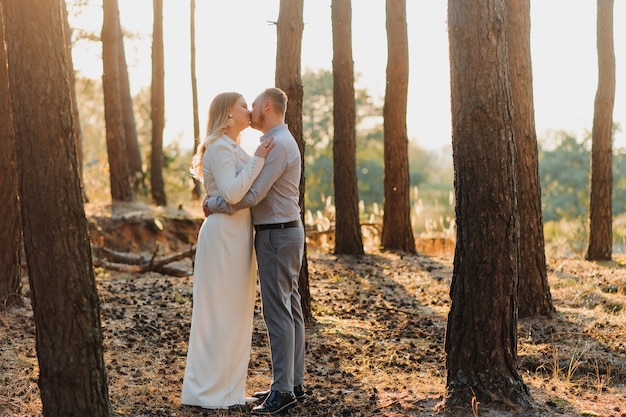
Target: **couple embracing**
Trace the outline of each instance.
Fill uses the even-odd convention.
[[[268,88],[253,101],[251,112],[240,93],[222,93],[215,97],[210,107],[205,141],[200,144],[192,162],[192,173],[203,182],[207,196],[202,203],[206,217],[199,231],[194,268],[193,311],[181,403],[206,408],[224,408],[251,403],[255,399],[263,402],[252,409],[252,415],[273,415],[289,410],[306,397],[304,386],[304,326],[298,282],[304,247],[304,229],[300,218],[299,187],[301,172],[301,155],[297,144],[284,121],[287,103],[287,95],[279,88]],[[268,391],[256,392],[251,399],[245,396],[247,370],[251,350],[257,267],[264,320],[268,331],[271,352],[273,381]],[[240,146],[240,133],[249,126],[262,132],[261,143],[251,158]]]

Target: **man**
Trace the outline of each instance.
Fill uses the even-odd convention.
[[[287,95],[279,88],[267,88],[252,102],[251,127],[263,132],[262,140],[273,136],[274,149],[266,156],[264,167],[245,197],[237,205],[230,206],[220,197],[210,197],[202,204],[207,215],[213,212],[233,212],[241,208],[250,207],[255,230],[255,246],[264,319],[268,330],[272,360],[273,380],[269,391],[257,392],[254,396],[265,400],[262,404],[253,408],[252,414],[269,415],[280,413],[295,406],[298,400],[307,397],[304,388],[304,325],[298,283],[299,272],[302,264],[305,234],[300,216],[299,197],[299,187],[301,172],[301,155],[297,144],[284,121],[287,102]]]

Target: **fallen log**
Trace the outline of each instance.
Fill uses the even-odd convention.
[[[196,248],[196,244],[186,251],[175,254],[157,258],[156,252],[150,256],[129,254],[124,252],[120,252],[99,246],[93,245],[92,250],[97,256],[93,258],[93,265],[97,267],[124,272],[135,273],[156,272],[171,276],[182,277],[191,275],[193,273],[188,270],[168,265],[174,262],[187,258],[194,259]]]

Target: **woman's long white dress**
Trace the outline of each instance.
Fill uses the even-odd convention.
[[[219,213],[209,214],[200,228],[196,250],[194,273],[192,318],[185,373],[183,383],[181,403],[206,408],[222,408],[245,403],[246,378],[250,355],[256,285],[256,260],[253,248],[253,231],[249,209],[243,209],[231,215]],[[228,202],[232,204],[241,200],[262,168],[265,159],[250,156],[238,145],[224,135],[208,146],[203,158],[203,175],[205,189],[210,196],[221,195]]]

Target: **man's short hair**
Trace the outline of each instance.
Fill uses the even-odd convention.
[[[276,113],[283,115],[286,113],[288,98],[285,92],[278,88],[267,88],[263,93],[266,99],[270,100]]]

